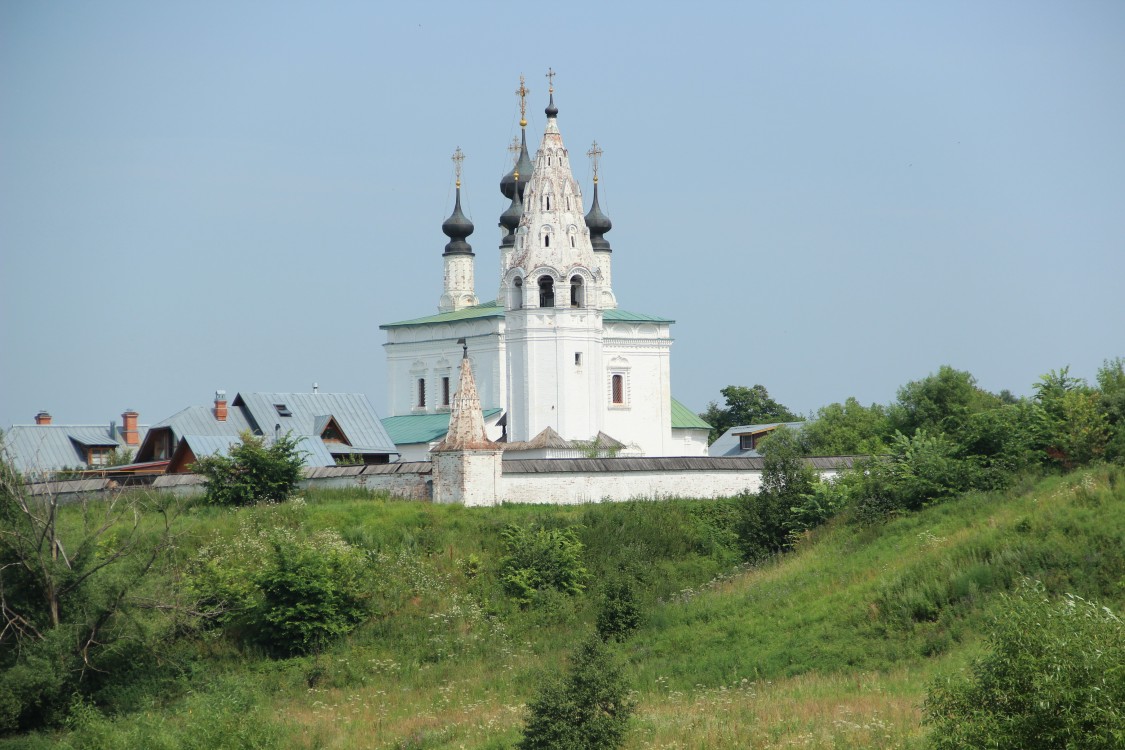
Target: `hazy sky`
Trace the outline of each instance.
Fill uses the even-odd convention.
[[[379,324],[435,313],[442,283],[443,220],[452,210],[452,151],[465,150],[463,203],[474,224],[478,296],[494,298],[499,278],[497,217],[508,205],[497,190],[520,119],[514,91],[523,72],[531,89],[529,141],[537,146],[545,121],[546,69],[553,66],[561,130],[588,202],[591,184],[585,152],[595,137],[603,149],[600,204],[613,221],[614,285],[621,308],[674,318],[673,394],[698,411],[727,384],[764,384],[775,398],[801,413],[853,395],[865,403],[891,401],[898,386],[947,364],[972,372],[984,388],[1027,393],[1040,373],[1067,365],[1089,379],[1104,359],[1125,354],[1125,1],[631,3],[527,3],[50,2],[7,0],[0,10],[0,426],[28,422],[43,408],[59,422],[106,422],[133,407],[147,424],[226,391],[361,391],[385,412],[386,370]]]

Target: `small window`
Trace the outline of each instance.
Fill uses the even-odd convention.
[[[108,466],[110,453],[112,449],[107,447],[90,447],[88,453],[88,458],[87,462],[89,466]]]
[[[570,238],[570,240],[572,248],[576,248],[576,244],[575,237],[572,235]]]
[[[513,283],[513,287],[511,308],[515,310],[523,309],[523,285],[522,278],[517,277]]]
[[[551,206],[550,205],[550,196],[548,195],[546,196],[545,197],[545,206],[546,210],[550,210]]]
[[[544,276],[539,278],[539,291],[540,301],[539,306],[542,308],[553,308],[555,304],[554,299],[553,280],[548,276]]]
[[[550,244],[550,235],[545,233],[544,238],[544,246],[549,248]]]
[[[278,415],[282,417],[291,417],[292,413],[290,409],[284,404],[274,404],[276,410]]]
[[[581,366],[582,362],[582,352],[575,352],[574,359],[574,364],[577,366]]]
[[[625,403],[624,382],[624,376],[620,374],[614,374],[611,381],[612,389],[612,404],[621,405]]]
[[[424,378],[419,378],[417,381],[417,406],[424,408],[426,405],[426,387]]]
[[[740,450],[746,451],[753,450],[755,447],[754,435],[740,435]]]
[[[450,379],[447,375],[442,378],[442,406],[450,406]]]

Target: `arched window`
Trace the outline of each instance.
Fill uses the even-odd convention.
[[[541,276],[538,281],[539,287],[539,295],[540,299],[539,306],[542,308],[554,308],[554,300],[553,279],[548,276]]]
[[[575,238],[572,234],[570,240],[572,248],[576,248],[576,242]]]
[[[622,405],[625,403],[624,382],[624,376],[621,374],[613,374],[611,379],[612,403],[618,405]]]
[[[581,276],[575,274],[570,281],[570,305],[574,308],[582,307],[584,303],[584,293],[583,280]]]
[[[426,386],[424,377],[417,380],[417,406],[423,409],[426,405]]]
[[[545,197],[545,208],[546,210],[550,210],[550,196],[548,195],[546,196]]]
[[[550,235],[545,233],[544,238],[544,246],[549,248],[550,244]]]
[[[518,310],[523,308],[523,297],[524,293],[523,286],[523,282],[521,277],[517,277],[513,283],[513,287],[511,305],[511,309]]]

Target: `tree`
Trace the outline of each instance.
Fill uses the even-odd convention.
[[[78,694],[88,693],[113,676],[115,672],[143,659],[148,642],[131,614],[147,604],[134,595],[156,563],[171,549],[173,506],[156,498],[138,494],[113,494],[99,500],[82,499],[81,503],[64,509],[58,495],[51,492],[32,494],[7,461],[0,464],[0,676],[0,731],[56,722]]]
[[[1125,459],[1125,359],[1119,357],[1105,362],[1096,375],[1101,396],[1099,406],[1106,419],[1110,432],[1106,450],[1106,459],[1121,461]]]
[[[1070,469],[1100,458],[1105,454],[1111,435],[1111,429],[1108,415],[1101,407],[1102,393],[1089,387],[1084,380],[1069,376],[1069,368],[1065,367],[1057,372],[1053,370],[1042,376],[1034,387],[1036,391],[1035,401],[1040,409],[1040,443],[1049,458],[1064,469]]]
[[[836,455],[874,455],[886,452],[886,442],[891,433],[885,408],[877,403],[866,408],[853,397],[849,397],[844,404],[834,403],[819,409],[816,416],[803,427],[801,437],[809,454],[821,456]]]
[[[793,525],[793,507],[805,504],[813,494],[817,479],[814,472],[805,459],[802,445],[796,432],[783,426],[772,432],[763,442],[760,449],[763,455],[763,471],[761,488],[757,495],[745,494],[740,497],[737,533],[745,559],[755,560],[781,551],[787,547]]]
[[[506,592],[524,608],[534,603],[541,590],[550,589],[569,595],[576,595],[584,591],[589,574],[582,561],[584,546],[572,529],[548,529],[534,526],[528,527],[510,525],[501,532],[505,555],[500,562],[502,584]]]
[[[1050,600],[1039,583],[1025,583],[997,618],[989,642],[991,651],[973,664],[968,674],[937,679],[930,687],[924,709],[926,722],[932,726],[930,745],[937,750],[974,747],[1019,750],[1026,748],[1121,748],[1125,741],[1125,624],[1107,608],[1070,594],[1060,600]]]
[[[725,400],[726,408],[721,408],[714,402],[710,403],[706,411],[698,416],[713,427],[708,438],[711,444],[730,427],[741,425],[799,421],[801,418],[770,397],[766,388],[759,384],[749,388],[731,385],[720,390]]]
[[[267,446],[264,438],[245,432],[240,436],[240,442],[231,448],[228,457],[217,454],[200,458],[192,465],[192,470],[206,478],[206,496],[209,503],[220,505],[244,506],[262,502],[281,502],[291,496],[302,477],[303,453],[298,449],[299,439],[290,435],[280,437]]]
[[[635,705],[622,671],[609,647],[600,638],[592,637],[583,642],[572,656],[569,671],[565,678],[545,681],[539,692],[529,703],[523,738],[517,746],[521,750],[612,750],[621,746]]]
[[[937,372],[917,381],[912,381],[899,389],[897,402],[888,413],[892,430],[898,430],[910,438],[918,429],[925,429],[932,433],[957,434],[972,414],[994,408],[1002,403],[1000,398],[977,387],[975,378],[969,373],[944,365]]]

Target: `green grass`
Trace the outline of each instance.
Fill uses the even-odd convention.
[[[296,524],[308,529],[331,528],[377,557],[377,615],[323,654],[274,661],[211,633],[169,640],[156,663],[102,695],[103,706],[76,710],[69,729],[1,739],[0,747],[508,748],[519,737],[523,707],[546,671],[561,669],[570,647],[593,628],[602,580],[626,574],[637,579],[646,621],[621,650],[640,704],[627,747],[922,747],[925,737],[918,706],[933,675],[960,667],[978,650],[999,596],[1023,576],[1038,578],[1053,592],[1073,592],[1121,611],[1125,602],[1125,471],[1100,469],[1031,483],[1005,494],[972,494],[869,529],[838,520],[808,535],[794,552],[752,569],[738,568],[733,536],[733,502],[681,500],[564,507],[526,506],[474,509],[401,501],[377,494],[339,490],[307,493],[303,504],[230,510],[193,505],[177,521],[179,563],[190,558],[201,544],[234,538],[242,525]],[[586,595],[549,597],[525,612],[506,600],[497,580],[501,529],[511,523],[574,527],[586,547],[584,560],[593,575]],[[464,562],[472,555],[481,561],[480,573],[471,578]]]

